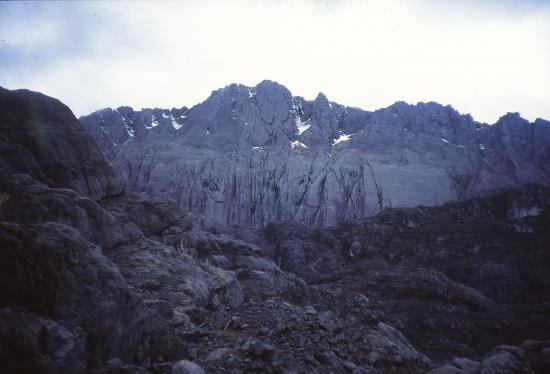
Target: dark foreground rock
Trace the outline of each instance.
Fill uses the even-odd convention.
[[[83,368],[88,364],[100,363],[111,357],[118,357],[130,361],[141,358],[148,344],[153,322],[149,317],[146,307],[142,302],[129,288],[125,280],[116,267],[102,255],[98,247],[82,238],[76,230],[60,224],[52,223],[25,225],[0,223],[0,305],[9,308],[19,307],[37,315],[52,320],[62,320],[69,326],[82,329],[85,334],[85,343],[87,360],[80,363]],[[40,332],[46,336],[39,338],[47,340],[47,332]],[[38,324],[41,319],[36,317]]]
[[[2,89],[0,127],[1,144],[0,181],[0,306],[6,313],[0,349],[10,371],[44,367],[44,371],[76,372],[105,365],[112,357],[121,360],[125,365],[150,363],[163,357],[170,349],[159,344],[173,334],[174,326],[194,326],[190,317],[182,311],[186,308],[208,307],[214,299],[217,305],[237,306],[243,299],[241,287],[234,273],[200,262],[177,248],[181,234],[191,228],[189,220],[171,201],[150,200],[125,192],[92,140],[83,130],[68,108],[52,98],[28,91],[8,91]],[[57,335],[63,336],[68,345],[74,345],[75,353],[66,348],[67,359],[53,348],[63,343]],[[34,324],[26,330],[20,325],[24,319]],[[49,344],[48,328],[52,330],[52,338],[60,342]]]
[[[88,355],[85,346],[84,331],[73,328],[54,321],[42,318],[19,309],[3,308],[0,312],[0,339],[3,343],[0,347],[0,360],[2,364],[2,369],[6,372],[37,372],[60,373],[81,373],[85,372]]]
[[[28,174],[38,181],[51,185],[75,190],[94,199],[117,194],[122,191],[122,187],[113,171],[88,133],[84,129],[68,107],[57,100],[39,93],[27,90],[10,91],[0,87],[0,169],[9,174],[22,173]]]

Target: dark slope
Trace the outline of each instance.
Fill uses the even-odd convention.
[[[38,93],[26,90],[10,91],[0,87],[0,168],[0,172],[8,174],[23,173],[29,174],[38,181],[53,186],[73,189],[96,200],[106,196],[120,193],[122,189],[113,170],[106,161],[90,135],[83,128],[68,107],[57,100]]]
[[[114,356],[128,363],[150,362],[154,345],[167,322],[154,316],[160,298],[185,306],[208,304],[211,294],[217,292],[225,303],[229,297],[234,304],[242,301],[242,291],[233,273],[200,264],[191,257],[162,242],[177,242],[177,235],[191,227],[188,219],[178,211],[172,202],[142,198],[124,192],[114,173],[91,138],[83,129],[69,109],[58,101],[41,94],[24,90],[10,91],[2,89],[0,99],[1,116],[0,129],[0,296],[0,360],[6,372],[80,372],[103,364]],[[177,290],[166,292],[171,284],[179,285]]]

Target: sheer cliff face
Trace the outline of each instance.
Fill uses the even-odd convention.
[[[232,85],[216,91],[204,102],[190,109],[147,109],[135,111],[128,107],[102,110],[80,119],[86,130],[94,137],[126,184],[136,191],[175,198],[181,207],[194,214],[196,221],[205,224],[233,224],[260,227],[277,220],[292,220],[315,226],[327,226],[343,220],[371,215],[384,206],[432,205],[469,196],[481,191],[533,182],[550,183],[550,122],[540,120],[530,123],[515,114],[506,114],[493,126],[474,122],[469,115],[461,115],[452,108],[434,103],[410,105],[401,102],[374,112],[368,112],[330,102],[322,93],[312,102],[293,96],[286,88],[274,82],[265,81],[254,87]]]

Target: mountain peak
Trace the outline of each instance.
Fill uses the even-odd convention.
[[[522,125],[524,126],[529,124],[530,122],[526,119],[521,116],[519,112],[508,112],[499,118],[499,119],[495,124],[495,126],[508,125],[517,125],[521,126]]]
[[[321,92],[320,91],[314,101],[317,105],[320,105],[327,106],[330,104],[328,99],[325,94],[324,94]]]

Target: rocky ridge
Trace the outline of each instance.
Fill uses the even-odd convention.
[[[101,110],[80,118],[84,127],[95,139],[125,184],[132,190],[152,196],[174,198],[181,208],[193,214],[194,223],[204,228],[213,225],[235,225],[261,228],[271,222],[290,220],[322,228],[348,220],[374,215],[386,206],[407,207],[419,205],[437,205],[447,201],[464,199],[485,191],[531,183],[549,184],[550,171],[550,122],[540,119],[531,124],[516,113],[507,113],[493,125],[479,123],[453,109],[433,102],[414,105],[398,102],[386,108],[369,112],[331,102],[321,93],[312,102],[293,95],[283,86],[271,81],[264,81],[253,88],[234,84],[215,91],[203,102],[191,108],[134,110],[129,107]]]

